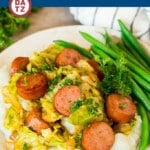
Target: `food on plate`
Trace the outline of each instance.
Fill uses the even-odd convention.
[[[41,130],[44,129],[51,127],[47,124],[49,123],[47,123],[43,120],[42,119],[42,115],[41,117],[42,113],[37,109],[35,108],[31,110],[28,114],[25,119],[25,124],[34,131],[38,133],[41,133]]]
[[[119,94],[110,94],[107,99],[106,102],[106,110],[108,117],[114,121],[114,122],[123,123],[128,123],[134,116],[136,112],[136,107],[133,101],[128,97],[123,96]]]
[[[56,58],[56,65],[59,66],[66,65],[70,65],[75,66],[78,61],[80,60],[81,56],[78,52],[72,49],[64,49]]]
[[[57,111],[61,113],[61,114],[65,116],[69,116],[71,113],[71,105],[80,98],[80,88],[78,86],[70,85],[69,86],[65,86],[58,90],[54,97],[54,105]]]
[[[93,123],[88,127],[84,129],[83,134],[82,141],[83,149],[88,150],[110,150],[110,149],[112,146],[114,142],[115,138],[114,133],[112,129],[107,123],[103,122],[95,122]]]
[[[103,44],[87,33],[81,32],[81,35],[87,40],[91,42],[92,46],[88,49],[83,48],[75,44],[60,40],[55,40],[54,43],[45,49],[39,52],[34,52],[32,55],[28,57],[28,63],[24,65],[23,69],[18,67],[17,71],[10,75],[9,79],[6,80],[5,85],[2,81],[2,95],[0,103],[4,115],[0,119],[0,129],[5,134],[7,150],[13,149],[15,150],[22,149],[51,150],[55,149],[62,150],[68,150],[72,149],[79,150],[128,150],[137,150],[139,147],[146,148],[148,144],[149,133],[147,131],[146,137],[141,137],[143,130],[145,129],[149,131],[148,118],[146,110],[149,110],[149,102],[147,101],[148,93],[143,86],[144,80],[143,82],[143,74],[148,75],[144,68],[136,61],[132,55],[123,55],[126,54],[119,51],[113,51],[108,44]],[[134,68],[135,63],[139,69],[137,73]],[[106,33],[107,42],[112,40],[110,38]],[[126,60],[128,57],[131,61],[131,56],[133,60],[132,63]],[[139,93],[139,94],[132,89],[136,87]],[[5,75],[3,70],[0,70],[1,74]],[[104,53],[107,49],[110,53]],[[100,51],[100,47],[104,50],[105,51]],[[16,61],[15,60],[12,60],[12,64]],[[148,80],[147,75],[144,79]],[[111,42],[116,46],[118,44]],[[140,82],[137,81],[137,75]],[[9,74],[9,70],[5,72]],[[145,94],[141,92],[145,90]]]
[[[15,58],[11,64],[10,70],[10,74],[11,76],[15,73],[21,71],[25,71],[26,69],[26,67],[29,62],[29,58],[27,57],[19,57]]]
[[[93,68],[95,71],[99,79],[102,80],[104,78],[104,74],[102,70],[100,70],[99,64],[94,60],[93,59],[89,59],[88,62]]]
[[[48,86],[48,82],[46,76],[40,73],[35,73],[37,74],[27,74],[20,76],[16,83],[17,90],[18,94],[19,95],[25,99],[30,100],[34,100],[38,99],[43,96],[45,96],[43,95],[47,92]]]

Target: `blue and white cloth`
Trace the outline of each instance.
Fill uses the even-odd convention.
[[[150,42],[150,7],[71,7],[69,11],[73,14],[74,18],[82,24],[86,25],[90,25],[103,27],[107,27],[114,30],[118,30],[118,32],[120,28],[119,27],[117,20],[120,19],[127,25],[137,38]]]

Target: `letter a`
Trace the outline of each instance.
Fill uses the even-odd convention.
[[[26,5],[25,4],[24,0],[22,0],[20,4],[22,5]]]

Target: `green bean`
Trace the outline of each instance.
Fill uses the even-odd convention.
[[[144,61],[143,58],[138,54],[140,53],[136,53],[138,52],[133,48],[129,42],[128,43],[124,37],[123,40],[123,41],[126,47],[127,47],[130,54],[135,57],[138,62],[148,70],[150,70],[150,68],[146,62],[145,63],[145,59]]]
[[[117,46],[125,51],[127,51],[129,53],[128,49],[127,48],[124,44],[123,41],[121,41],[117,43]]]
[[[146,91],[145,92],[146,94],[149,100],[150,100],[150,92]]]
[[[109,48],[101,42],[92,36],[87,33],[83,32],[80,32],[83,37],[89,42],[93,45],[97,46],[99,49],[99,50],[103,50],[102,51],[113,59],[116,60],[114,59],[119,59],[120,57],[120,53],[118,53],[114,52],[111,48]],[[136,73],[142,78],[145,80],[150,83],[150,73],[145,71],[142,69],[138,67],[138,66],[131,62],[126,59],[127,60],[127,64],[126,64],[129,69]]]
[[[104,37],[105,41],[105,45],[109,45],[109,43],[113,41],[111,37],[110,36],[107,31],[104,32],[106,33],[101,35]]]
[[[132,84],[133,88],[132,87],[134,95],[138,98],[136,99],[141,102],[146,109],[150,112],[150,101],[147,97],[147,95],[145,95],[145,93],[143,91],[136,82],[132,79],[131,80]]]
[[[150,92],[150,84],[141,78],[136,74],[132,72],[131,73],[132,76],[138,84],[144,89],[149,92]]]
[[[126,52],[121,49],[112,41],[111,43],[110,41],[108,45],[111,46],[109,47],[116,51],[120,51],[118,52],[123,53],[128,60],[136,65],[142,69],[146,71],[147,71],[147,67],[146,69],[143,65],[140,65],[142,64],[138,62],[135,58],[136,57],[134,57],[128,52]]]
[[[108,60],[108,59],[112,61],[114,60],[110,57],[109,58],[107,54],[105,54],[105,52],[99,50],[99,48],[94,45],[92,46],[91,47],[91,48],[94,53],[95,54],[99,56],[100,56],[101,59]]]
[[[97,46],[99,49],[103,50],[103,51],[114,59],[116,59],[118,56],[114,51],[106,46],[101,42],[89,34],[84,32],[80,32],[80,33],[82,36],[83,37],[89,42],[93,45]]]
[[[94,58],[93,57],[93,56],[90,52],[83,48],[73,43],[61,40],[54,40],[53,42],[57,44],[58,45],[68,48],[71,48],[76,50],[83,55],[90,59]]]
[[[127,64],[126,64],[128,68],[134,72],[135,73],[136,73],[146,81],[150,84],[150,72],[144,70],[140,68],[131,62],[129,61],[127,61]]]
[[[118,46],[109,35],[106,31],[105,34],[102,36],[105,38],[106,42],[107,45],[111,48],[116,51],[121,51],[119,52],[123,51],[126,55],[127,59],[132,62],[132,61],[137,65],[146,70],[149,70],[150,69],[149,67],[141,57],[135,50],[127,40],[124,36],[124,33],[122,36],[123,43],[128,47],[128,50],[124,50],[124,47],[123,49],[118,47]]]
[[[150,84],[144,80],[144,79],[140,77],[136,74],[134,72],[130,72],[133,77],[137,83],[141,85],[143,88],[150,92]],[[113,61],[108,55],[104,53],[104,52],[99,50],[96,46],[92,46],[92,49],[95,54],[100,56],[101,58],[105,60],[108,59],[108,56],[110,60],[111,59],[111,61]]]
[[[135,56],[132,55],[131,52],[130,52],[126,50],[124,50],[119,47],[118,46],[109,35],[106,31],[105,34],[102,36],[105,38],[106,44],[108,47],[112,49],[117,53],[120,52],[118,53],[123,53],[127,59],[131,62],[132,62],[138,66],[146,71],[147,71],[147,68],[149,70],[148,66],[146,65],[148,64],[141,64],[137,59],[137,57],[135,60]]]
[[[149,126],[150,124],[150,113],[149,115]],[[150,133],[149,136],[149,142],[148,142],[150,145]],[[149,128],[149,134],[150,132],[150,126]]]
[[[125,38],[127,42],[128,41],[135,49],[143,59],[144,60],[146,61],[149,66],[150,66],[150,58],[146,52],[144,48],[138,41],[136,38],[125,25],[121,20],[118,20],[119,25],[121,29],[121,33],[122,33],[124,40]]]
[[[148,115],[145,109],[142,105],[142,104],[139,103],[137,104],[138,112],[140,115],[142,120],[141,133],[141,137],[139,145],[138,144],[139,150],[146,150],[146,149],[148,145],[149,140],[150,132],[149,133],[150,129]]]
[[[124,51],[117,46],[113,41],[114,40],[110,40],[112,39],[107,35],[107,42],[110,47],[111,48],[116,51],[118,51],[124,53],[127,58],[130,62],[132,62],[143,69],[147,71],[146,68],[145,68],[138,62],[137,61],[131,54]],[[136,81],[138,83],[145,89],[150,92],[150,84],[141,78],[136,74],[133,72],[131,72],[133,77]]]

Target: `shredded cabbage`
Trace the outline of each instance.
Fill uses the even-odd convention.
[[[5,129],[6,128],[12,131],[20,130],[18,129],[22,126],[20,125],[23,125],[23,121],[22,114],[18,113],[19,112],[15,109],[17,108],[12,107],[8,108],[8,110],[7,110],[4,122]]]

